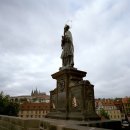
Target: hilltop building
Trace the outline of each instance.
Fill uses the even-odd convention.
[[[41,118],[45,116],[50,110],[50,96],[45,93],[46,92],[41,92],[37,90],[37,88],[34,90],[32,90],[31,95],[26,95],[11,97],[10,98],[11,101],[20,103],[20,109],[18,115],[19,117],[24,118]]]
[[[39,92],[41,91],[38,92],[37,88],[34,90],[32,90],[31,95],[26,95],[18,96],[10,97],[10,100],[15,102],[19,102],[21,104],[26,102],[35,103],[39,103],[44,102],[49,103],[50,101],[50,96],[48,95],[44,92]]]

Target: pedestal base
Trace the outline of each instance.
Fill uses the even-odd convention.
[[[51,118],[62,119],[81,120],[98,120],[100,119],[96,113],[95,110],[94,91],[94,85],[93,85],[87,80],[83,80],[83,76],[84,78],[86,76],[86,72],[70,68],[68,69],[69,68],[61,70],[58,72],[53,74],[52,77],[52,78],[57,80],[57,86],[54,90],[50,91],[50,113],[47,114],[47,117]]]

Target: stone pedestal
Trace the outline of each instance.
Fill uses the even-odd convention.
[[[86,72],[77,70],[78,69],[70,68],[71,69],[66,69],[60,70],[60,71],[53,74],[52,73],[52,78],[57,80],[57,86],[54,90],[50,91],[50,113],[46,117],[64,119],[83,120],[95,120],[99,119],[95,111],[94,91],[94,86],[87,80],[83,80],[83,76],[84,78],[86,76]]]

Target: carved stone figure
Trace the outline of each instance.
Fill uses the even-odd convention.
[[[73,97],[72,100],[72,105],[74,108],[78,106],[76,97]]]
[[[69,30],[70,26],[69,28],[69,25],[65,25],[64,30],[64,36],[62,36],[61,46],[63,50],[62,51],[61,57],[62,61],[62,66],[63,68],[72,67],[74,66],[74,52],[73,41],[71,32]]]
[[[95,111],[94,96],[94,85],[92,85],[88,80],[84,80],[82,79],[86,76],[87,72],[79,70],[76,69],[78,68],[74,68],[74,51],[72,35],[70,31],[69,32],[70,27],[67,25],[65,25],[64,29],[64,33],[62,37],[61,43],[62,51],[61,57],[62,61],[62,67],[59,68],[59,71],[51,75],[53,79],[57,80],[56,87],[54,90],[50,91],[50,112],[45,116],[49,118],[62,119],[69,120],[67,119],[74,120],[98,120],[100,119],[96,113]]]

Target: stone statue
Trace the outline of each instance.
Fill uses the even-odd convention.
[[[62,62],[62,68],[64,68],[73,67],[74,65],[74,52],[73,41],[71,32],[69,30],[70,26],[69,28],[69,25],[65,25],[64,30],[64,36],[63,34],[61,42],[62,52],[61,56]]]

